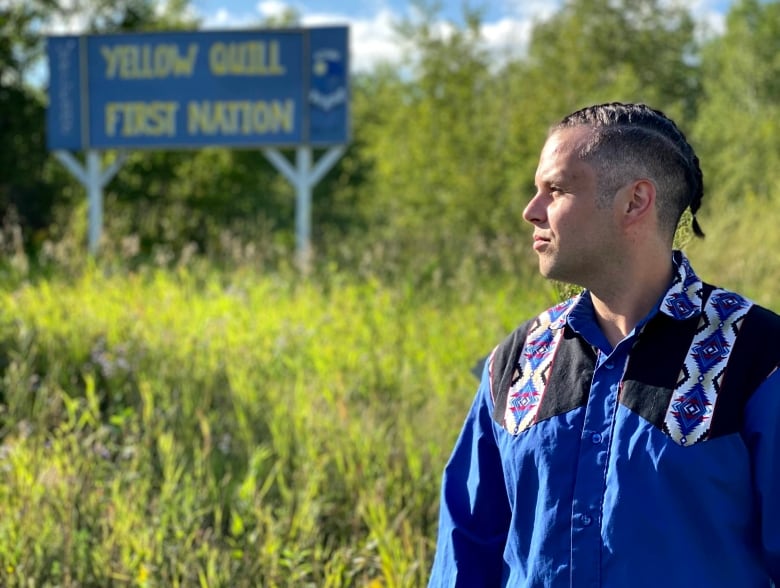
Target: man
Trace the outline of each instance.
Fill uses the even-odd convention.
[[[682,253],[671,248],[676,226],[686,207],[694,213],[693,230],[703,237],[695,216],[704,193],[698,159],[682,133],[669,118],[645,105],[612,103],[589,107],[571,114],[552,129],[542,151],[535,179],[536,192],[522,215],[533,227],[533,244],[543,276],[582,286],[586,290],[518,327],[488,358],[478,392],[443,475],[438,542],[429,587],[464,587],[765,588],[780,583],[780,370],[780,317],[738,295],[701,282]]]

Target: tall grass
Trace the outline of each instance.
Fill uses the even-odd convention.
[[[331,268],[307,279],[283,270],[263,274],[246,264],[218,271],[192,258],[164,269],[136,263],[74,263],[34,276],[22,256],[12,256],[0,270],[0,393],[0,586],[112,586],[415,587],[425,585],[435,540],[440,476],[477,384],[469,368],[519,322],[550,304],[561,295],[529,269],[494,276],[475,259],[464,259],[459,275],[376,279],[364,267],[358,275]],[[761,303],[777,309],[778,237],[763,202],[748,198],[745,203],[704,220],[707,240],[685,245],[698,271],[707,280],[741,290]]]
[[[121,273],[88,266],[76,278],[63,276],[8,286],[2,293],[3,318],[0,333],[4,358],[0,501],[0,573],[3,586],[423,586],[435,534],[440,473],[476,387],[469,368],[521,318],[554,299],[550,287],[487,291],[467,282],[436,298],[401,285],[390,287],[372,279],[356,280],[334,271],[315,280],[260,275],[246,269],[228,273],[187,268]]]
[[[780,311],[780,250],[780,232],[777,227],[780,216],[780,204],[769,197],[761,197],[748,193],[738,202],[715,201],[704,220],[705,240],[692,239],[687,246],[687,250],[702,278],[718,285],[737,290],[755,301],[776,311]]]

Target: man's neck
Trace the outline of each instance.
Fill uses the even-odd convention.
[[[626,273],[610,285],[590,291],[597,322],[612,347],[624,339],[653,308],[661,297],[668,289],[672,276],[673,268],[670,254],[666,263],[660,262],[654,265],[644,264],[641,269]]]

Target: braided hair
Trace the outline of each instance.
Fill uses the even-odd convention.
[[[698,158],[683,133],[672,120],[663,113],[643,104],[630,104],[614,102],[586,107],[567,116],[552,128],[551,132],[578,126],[591,126],[594,131],[579,155],[597,169],[601,196],[606,200],[627,182],[640,177],[647,177],[656,183],[659,197],[656,205],[660,223],[673,235],[685,209],[690,207],[692,215],[692,230],[697,237],[705,236],[696,218],[703,196],[703,177]]]

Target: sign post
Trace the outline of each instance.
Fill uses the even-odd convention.
[[[305,265],[310,257],[311,189],[343,153],[349,138],[349,67],[348,28],[341,26],[319,28],[123,34],[49,37],[47,45],[50,75],[47,139],[49,149],[86,188],[90,202],[89,252],[97,253],[102,223],[102,189],[121,167],[127,149],[174,149],[213,146],[262,149],[268,159],[296,188],[296,239],[298,260]],[[106,170],[101,170],[100,151],[118,148],[121,153]],[[295,168],[277,149],[296,148]],[[313,166],[313,148],[326,148],[326,154]],[[83,167],[70,151],[86,151],[86,163]]]
[[[105,170],[101,170],[101,164],[99,152],[95,150],[88,150],[86,158],[86,169],[69,151],[59,150],[54,152],[55,157],[84,185],[87,191],[89,207],[89,221],[88,250],[90,254],[96,254],[98,250],[101,236],[103,211],[103,189],[118,171],[126,158],[126,152],[120,152],[112,164]]]
[[[331,147],[317,162],[312,169],[312,147],[298,147],[296,151],[296,162],[295,167],[277,150],[273,148],[264,149],[265,155],[296,189],[296,246],[298,267],[305,271],[309,270],[311,251],[310,239],[311,229],[311,204],[313,188],[342,155],[346,148],[342,146]]]

